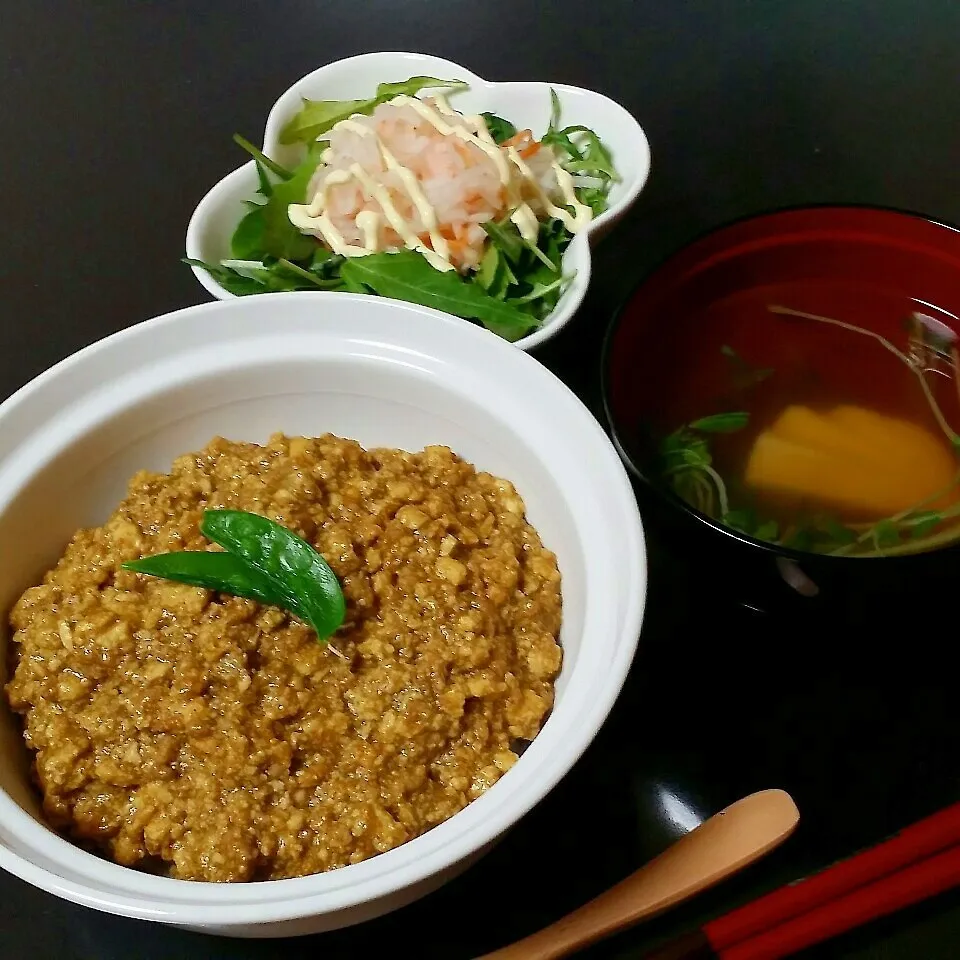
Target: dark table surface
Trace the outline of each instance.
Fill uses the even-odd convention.
[[[827,201],[885,204],[960,223],[960,5],[954,0],[615,0],[352,2],[102,0],[95,4],[35,0],[3,7],[0,47],[3,226],[0,230],[0,397],[69,353],[115,330],[206,297],[179,258],[187,219],[206,188],[241,160],[229,139],[235,130],[259,137],[269,106],[292,81],[327,61],[375,49],[422,50],[452,59],[491,79],[546,79],[592,87],[620,101],[640,119],[652,143],[653,173],[632,218],[597,250],[594,286],[580,317],[537,355],[597,409],[599,346],[614,307],[650,266],[699,233],[728,219],[780,206]],[[814,631],[738,612],[709,589],[709,573],[690,564],[676,545],[652,540],[649,612],[632,676],[609,722],[574,772],[483,861],[436,894],[398,913],[361,927],[297,941],[252,942],[218,940],[85,911],[0,875],[0,957],[169,958],[361,957],[408,947],[422,958],[467,959],[546,924],[622,877],[703,818],[753,789],[780,785],[793,793],[802,812],[802,828],[779,853],[685,908],[588,952],[589,957],[633,958],[669,934],[833,861],[960,797],[960,737],[954,672],[938,667],[955,630],[928,639],[932,624],[921,618],[910,638],[852,636],[826,623]],[[951,959],[960,953],[960,896],[949,894],[812,951],[810,957]]]

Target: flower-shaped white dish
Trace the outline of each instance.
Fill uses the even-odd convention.
[[[567,85],[538,82],[492,82],[483,79],[456,63],[429,55],[398,52],[362,54],[326,65],[297,81],[278,100],[268,115],[262,151],[282,165],[295,166],[302,158],[302,147],[280,144],[280,132],[288,120],[300,109],[303,99],[354,99],[370,96],[379,84],[423,75],[466,82],[470,88],[455,94],[451,105],[465,113],[491,112],[510,120],[518,129],[530,128],[537,137],[547,130],[551,107],[551,87],[559,97],[563,125],[581,124],[594,130],[610,151],[619,177],[608,194],[608,209],[573,237],[563,256],[563,272],[572,278],[552,312],[537,329],[515,342],[524,350],[550,339],[572,318],[585,296],[591,273],[591,246],[633,205],[648,177],[650,165],[649,144],[642,128],[626,109],[599,93]],[[230,256],[230,238],[258,188],[256,165],[252,159],[223,178],[202,199],[191,218],[186,234],[186,256],[213,264]],[[203,269],[193,267],[197,280],[218,300],[234,297]]]

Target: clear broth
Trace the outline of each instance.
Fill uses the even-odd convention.
[[[760,286],[717,301],[695,315],[668,319],[656,340],[664,362],[655,365],[657,384],[648,384],[658,398],[657,415],[649,425],[654,439],[660,440],[686,424],[712,414],[740,411],[750,414],[746,427],[733,433],[708,435],[713,465],[726,483],[732,509],[752,511],[756,516],[775,521],[780,532],[806,527],[825,507],[797,497],[767,495],[747,490],[742,481],[749,453],[760,432],[770,427],[787,406],[799,404],[821,412],[846,403],[917,424],[950,448],[913,371],[875,339],[815,321],[772,314],[770,304],[824,316],[861,327],[885,337],[903,352],[908,352],[908,317],[915,311],[930,315],[955,330],[957,319],[928,304],[878,289],[834,282]],[[954,378],[933,373],[925,378],[948,424],[960,428],[960,403]],[[829,509],[830,522],[851,527],[881,520],[866,509]]]

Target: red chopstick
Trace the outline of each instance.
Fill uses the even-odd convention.
[[[682,960],[695,957],[714,957],[723,960],[775,960],[960,884],[960,802],[916,823],[887,840],[802,881],[784,887],[704,925],[695,935],[685,937],[650,956]]]
[[[960,845],[925,860],[920,861],[874,883],[863,886],[849,894],[717,952],[721,960],[777,960],[878,918],[909,906],[960,884]]]

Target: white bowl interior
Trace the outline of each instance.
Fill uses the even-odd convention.
[[[566,772],[602,723],[624,679],[636,644],[646,579],[642,532],[628,480],[611,445],[586,409],[548,371],[508,345],[441,314],[376,298],[306,293],[277,298],[268,295],[190,308],[111,337],[57,366],[0,407],[0,442],[7,456],[0,464],[0,609],[5,610],[54,563],[76,528],[102,522],[124,494],[127,480],[140,468],[166,470],[175,456],[202,446],[215,436],[263,442],[275,431],[316,436],[327,431],[356,439],[366,446],[386,445],[416,450],[433,443],[447,444],[473,464],[514,481],[545,544],[556,552],[563,577],[563,665],[554,713],[512,772],[469,808],[425,836],[367,862],[313,878],[241,885],[189,884],[127,870],[85,853],[41,826],[35,797],[27,782],[25,752],[12,718],[4,716],[0,741],[0,864],[54,892],[114,912],[198,925],[265,922],[337,909],[401,889],[468,856],[507,828]],[[4,615],[0,646],[8,641]]]

